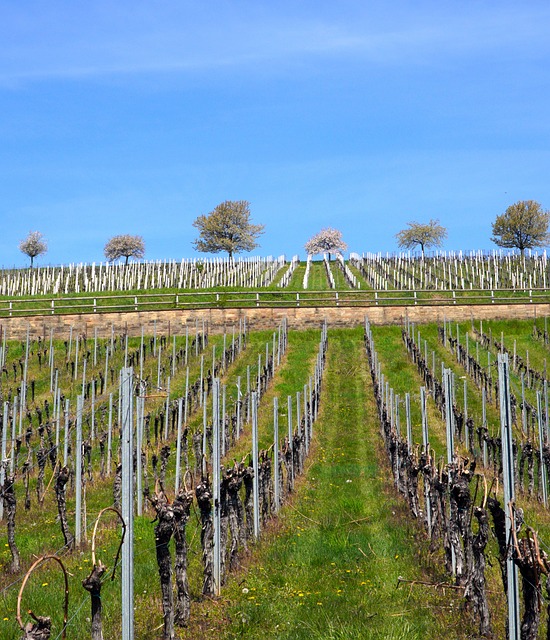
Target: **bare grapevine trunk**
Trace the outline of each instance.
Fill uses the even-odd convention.
[[[113,485],[113,492],[114,504],[115,508],[120,510],[121,506],[122,490],[122,464],[118,464],[116,468],[115,479]]]
[[[69,479],[69,469],[66,467],[62,467],[57,476],[55,487],[56,498],[57,500],[60,523],[66,546],[70,548],[74,547],[74,538],[69,529],[67,516],[66,497],[66,485]]]
[[[169,547],[169,543],[174,531],[175,522],[173,509],[163,492],[159,492],[149,499],[156,512],[158,522],[155,528],[155,541],[157,561],[161,586],[164,627],[163,628],[163,640],[173,640],[175,636],[174,625],[174,609],[172,583],[172,576],[171,555]]]
[[[44,491],[45,493],[44,485],[45,469],[48,457],[47,454],[47,450],[41,446],[37,453],[37,460],[39,469],[36,488],[38,501],[40,506],[44,505],[43,504],[44,498]]]
[[[213,529],[212,506],[212,494],[208,482],[204,479],[196,486],[196,496],[201,515],[202,528],[201,531],[201,542],[203,553],[204,579],[203,582],[203,594],[210,597],[215,596],[213,574]]]
[[[248,540],[252,539],[254,533],[253,516],[253,482],[254,472],[252,466],[247,466],[243,472],[243,480],[245,488],[245,496],[244,507],[246,518],[246,539]]]
[[[6,475],[2,489],[2,493],[5,515],[7,522],[7,531],[8,543],[12,557],[12,561],[10,567],[10,571],[14,573],[18,572],[20,568],[20,561],[18,548],[15,539],[15,526],[16,504],[16,498],[14,488],[15,475]]]
[[[82,582],[83,588],[89,592],[91,596],[91,640],[103,640],[102,627],[102,611],[101,590],[102,584],[101,580],[106,568],[100,561],[99,565],[94,566],[89,576]]]
[[[472,544],[473,556],[473,565],[469,580],[465,590],[465,597],[472,602],[474,611],[479,619],[479,630],[480,636],[485,637],[491,636],[491,628],[489,608],[486,591],[485,568],[486,564],[485,555],[485,548],[487,544],[489,533],[488,515],[486,509],[477,506],[474,510],[474,515],[478,521],[479,525],[478,534],[474,536]]]
[[[186,537],[186,528],[190,515],[190,510],[193,500],[193,491],[180,491],[176,497],[173,504],[173,508],[175,520],[175,530],[174,534],[175,544],[175,578],[177,590],[176,597],[175,623],[179,626],[187,626],[190,616],[190,597],[188,577],[187,572],[188,556],[188,547]]]
[[[49,640],[51,633],[51,619],[48,617],[37,616],[34,623],[29,622],[25,627],[24,634],[20,640]]]
[[[246,536],[244,530],[244,512],[239,493],[242,483],[242,477],[236,465],[233,468],[227,471],[228,485],[227,484],[228,500],[228,511],[229,527],[231,538],[231,543],[229,551],[229,571],[235,569],[237,565],[237,556],[240,545],[246,548]]]

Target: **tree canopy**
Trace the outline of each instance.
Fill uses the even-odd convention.
[[[543,209],[538,202],[531,200],[517,202],[509,206],[504,213],[498,216],[492,226],[492,241],[499,246],[507,248],[518,248],[523,256],[525,249],[545,246],[550,240],[548,229],[550,218],[550,212]]]
[[[423,257],[426,249],[432,247],[439,247],[447,237],[447,232],[446,228],[439,224],[439,220],[430,219],[429,223],[407,222],[408,228],[400,231],[396,234],[399,248],[412,249],[420,245]]]
[[[47,244],[41,232],[37,231],[31,231],[26,238],[19,243],[19,249],[30,258],[30,267],[33,267],[34,258],[47,252]]]
[[[250,220],[250,202],[242,200],[243,201],[225,201],[217,206],[208,215],[201,215],[193,222],[193,226],[199,230],[199,236],[192,244],[197,251],[209,253],[227,252],[230,258],[236,253],[243,251],[250,251],[258,246],[256,239],[264,232],[264,225],[252,224]]]
[[[108,261],[113,261],[125,256],[125,264],[127,264],[130,257],[139,259],[144,257],[145,253],[145,245],[142,237],[137,235],[122,234],[112,237],[106,244],[104,248],[104,254]]]
[[[328,253],[330,258],[331,253],[341,253],[347,249],[347,244],[343,241],[341,231],[329,227],[323,229],[306,242],[305,247],[304,247],[309,256],[321,253]]]

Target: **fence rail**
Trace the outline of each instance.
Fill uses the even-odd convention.
[[[397,306],[424,305],[433,306],[455,304],[532,304],[550,303],[550,289],[514,289],[481,290],[448,290],[444,291],[422,290],[356,290],[324,291],[264,291],[190,292],[126,295],[78,296],[43,298],[0,298],[0,317],[43,315],[54,315],[158,310],[167,309],[242,308],[258,307],[269,308],[279,307],[348,306],[362,306],[366,307],[386,305]]]

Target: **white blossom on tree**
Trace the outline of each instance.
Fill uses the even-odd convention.
[[[28,234],[27,238],[21,241],[18,248],[25,254],[30,257],[30,267],[33,267],[34,258],[47,252],[47,244],[41,232],[37,231],[33,231]]]
[[[322,230],[305,243],[305,249],[309,256],[321,253],[328,253],[330,258],[332,253],[341,253],[347,249],[347,244],[343,241],[341,231],[329,227]]]
[[[125,264],[128,264],[128,260],[131,256],[137,259],[143,258],[145,254],[145,246],[142,236],[123,234],[112,237],[106,244],[104,248],[104,254],[108,261],[113,261],[125,256]]]

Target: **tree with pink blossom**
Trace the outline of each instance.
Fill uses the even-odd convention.
[[[322,230],[305,243],[305,249],[309,256],[321,253],[328,253],[329,259],[330,261],[332,253],[341,253],[347,249],[347,244],[343,241],[341,231],[329,227]]]

